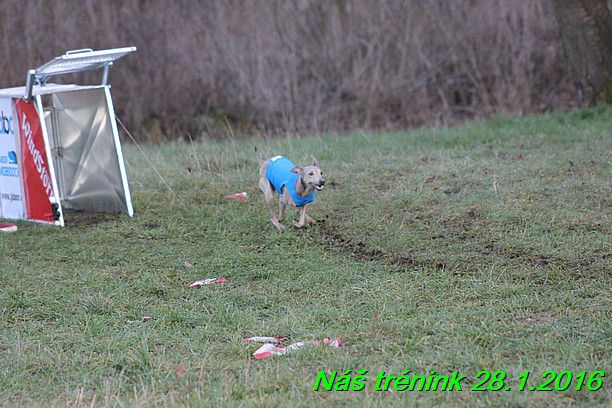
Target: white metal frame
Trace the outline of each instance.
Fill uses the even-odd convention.
[[[55,221],[56,225],[64,227],[64,216],[61,204],[53,159],[51,152],[48,132],[45,121],[41,95],[37,95],[35,98],[35,103],[44,142],[49,169],[53,192],[53,198],[55,202],[50,203],[58,205],[59,219]]]
[[[133,218],[133,209],[130,191],[127,179],[122,149],[117,126],[114,109],[110,92],[109,86],[104,86],[107,105],[109,111],[110,119],[116,152],[118,160],[121,178],[124,189],[126,204],[129,216]]]
[[[32,99],[34,85],[44,86],[47,83],[48,79],[55,75],[86,71],[104,68],[101,85],[106,85],[108,80],[108,72],[114,61],[132,52],[136,51],[136,46],[120,48],[96,51],[88,48],[68,51],[65,55],[58,57],[35,69],[30,69],[27,74],[25,92],[24,98],[29,104]]]

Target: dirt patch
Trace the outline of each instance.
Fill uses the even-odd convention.
[[[65,226],[72,228],[80,228],[89,227],[106,222],[113,221],[122,216],[121,214],[113,213],[108,213],[74,210],[64,210],[64,214]]]
[[[319,224],[319,230],[321,231],[320,240],[322,245],[329,250],[340,251],[346,254],[350,257],[358,261],[369,261],[382,263],[391,267],[392,272],[401,273],[407,272],[408,269],[421,268],[445,269],[448,266],[443,262],[435,260],[419,260],[409,256],[395,256],[383,250],[370,247],[361,240],[355,240],[345,236],[333,229],[331,225],[324,222]]]
[[[329,249],[336,249],[340,248],[345,252],[350,253],[352,257],[360,261],[377,261],[385,259],[389,256],[387,253],[378,249],[370,248],[364,243],[361,241],[355,241],[346,237],[339,233],[331,230],[330,226],[323,224],[320,224],[321,228],[323,241],[324,246]]]
[[[538,254],[527,251],[509,248],[503,248],[493,242],[476,250],[480,255],[501,257],[507,259],[520,260],[525,264],[533,268],[555,268],[572,271],[590,271],[599,263],[595,260],[570,261],[566,259],[558,258],[542,254]]]
[[[397,273],[403,273],[416,268],[424,268],[442,270],[448,270],[458,273],[469,269],[470,265],[464,261],[450,262],[436,258],[420,259],[407,255],[398,256],[383,250],[369,246],[361,240],[348,237],[342,234],[339,230],[326,222],[321,222],[318,226],[320,232],[319,239],[321,245],[330,250],[341,252],[358,261],[366,261],[377,262],[391,267],[391,271]],[[493,242],[482,247],[477,247],[473,249],[474,256],[489,257],[494,257],[498,260],[517,261],[535,269],[547,269],[558,268],[578,275],[585,272],[590,272],[601,266],[599,259],[572,261],[546,255],[511,249],[503,248]],[[463,220],[469,220],[478,216],[477,210],[470,210],[461,215]],[[600,260],[605,260],[605,254]]]

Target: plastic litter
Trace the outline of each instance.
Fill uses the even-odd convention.
[[[5,223],[1,223],[0,221],[0,232],[14,232],[18,230],[18,228],[15,224]]]
[[[253,342],[268,343],[282,343],[286,340],[285,339],[281,337],[270,337],[258,336],[255,336],[251,337],[246,337],[242,339],[241,343],[244,344]]]
[[[210,284],[215,283],[221,283],[226,281],[225,278],[221,277],[223,278],[210,278],[197,281],[189,285],[189,288],[192,288]]]
[[[143,316],[141,320],[127,320],[127,323],[131,324],[135,323],[139,323],[148,321],[149,320],[153,318],[150,316]]]
[[[241,199],[246,200],[248,199],[248,195],[247,192],[240,192],[242,193],[237,193],[231,194],[226,196],[226,198],[231,199]]]
[[[254,358],[258,360],[272,357],[278,355],[283,355],[296,350],[302,347],[309,345],[320,346],[322,343],[331,347],[340,347],[342,343],[340,338],[330,339],[326,338],[322,341],[316,341],[296,342],[286,347],[279,347],[271,343],[267,343],[261,346],[253,355]]]
[[[182,362],[180,362],[175,371],[177,380],[179,380],[179,381],[183,379],[186,373],[186,365]]]

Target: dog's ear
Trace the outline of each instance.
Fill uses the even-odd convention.
[[[297,166],[297,165],[289,171],[293,172],[291,173],[302,174],[300,173],[304,170],[303,169],[301,166]]]
[[[313,162],[313,164],[311,165],[318,167],[319,167],[319,164],[317,160],[314,155],[311,155]]]

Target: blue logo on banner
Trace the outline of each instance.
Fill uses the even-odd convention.
[[[15,151],[10,151],[8,152],[9,164],[17,164],[17,156]]]
[[[11,116],[6,116],[4,112],[0,110],[0,133],[9,134],[15,135],[13,134],[15,134],[13,127],[13,117]]]

